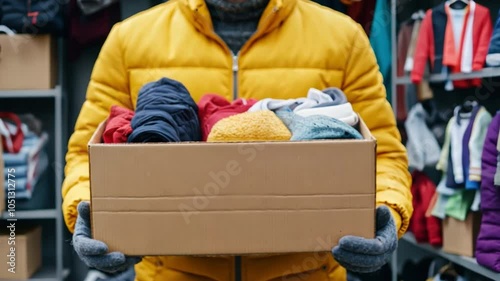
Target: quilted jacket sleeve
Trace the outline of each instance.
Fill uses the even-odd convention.
[[[83,105],[75,126],[75,130],[69,141],[68,150],[66,157],[65,180],[62,187],[64,219],[69,230],[73,232],[77,214],[77,204],[81,201],[86,200],[90,200],[89,179],[89,170],[88,149],[87,144],[97,127],[108,115],[112,105],[116,105],[131,109],[132,107],[128,84],[128,78],[124,64],[122,53],[122,46],[120,42],[120,38],[119,23],[112,29],[105,43],[102,48],[94,67],[89,85],[87,91],[86,99]]]
[[[405,147],[401,144],[401,138],[396,126],[395,118],[390,105],[386,98],[386,93],[383,83],[383,79],[378,67],[374,53],[364,32],[359,25],[351,41],[352,45],[348,57],[342,89],[344,90],[354,108],[361,116],[377,140],[377,205],[383,204],[390,207],[395,218],[400,237],[406,232],[413,211],[412,202],[412,196],[410,191],[411,179],[408,169],[408,161]]]

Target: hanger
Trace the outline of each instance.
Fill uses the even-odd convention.
[[[469,100],[465,100],[461,106],[459,113],[468,113],[472,112],[473,108],[477,105],[477,102]]]
[[[452,264],[449,264],[447,265],[441,269],[439,274],[440,276],[440,280],[445,281],[456,281],[459,275],[458,274],[456,270]]]
[[[448,1],[450,8],[460,10],[464,9],[469,5],[470,1],[471,0],[450,0]]]

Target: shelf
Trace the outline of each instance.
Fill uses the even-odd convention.
[[[500,68],[495,68],[491,67],[489,68],[485,68],[480,71],[469,73],[461,73],[451,74],[449,78],[452,80],[459,80],[470,79],[481,78],[500,77]],[[433,74],[426,78],[427,81],[432,82],[445,82],[447,77],[443,74]],[[412,84],[411,78],[408,76],[403,77],[396,77],[396,84],[399,85]]]
[[[15,216],[14,218],[19,220],[24,219],[56,219],[59,214],[57,210],[55,209],[47,209],[45,210],[41,210],[15,211]],[[8,211],[3,211],[2,214],[2,218],[6,220],[12,218],[9,215]]]
[[[429,253],[435,256],[438,256],[458,265],[463,267],[482,276],[489,278],[493,280],[500,280],[500,274],[492,271],[478,264],[474,258],[467,257],[450,254],[446,253],[439,249],[433,247],[428,244],[421,244],[417,243],[413,235],[408,232],[400,241],[404,241]]]
[[[56,275],[56,269],[53,267],[46,267],[42,268],[34,274],[34,276],[27,280],[30,281],[60,281],[64,280],[69,276],[70,270],[68,269],[64,269],[63,272],[63,278],[57,278]],[[0,281],[6,281],[8,280],[6,279],[0,279]]]
[[[0,90],[0,98],[52,98],[57,96],[61,94],[60,88],[61,87],[57,86],[53,89],[45,90]]]

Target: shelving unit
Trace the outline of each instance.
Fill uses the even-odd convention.
[[[500,280],[500,274],[492,271],[478,264],[476,260],[473,258],[455,255],[449,254],[439,249],[435,248],[430,245],[426,244],[421,244],[417,243],[414,237],[411,233],[407,233],[401,240],[403,243],[407,243],[413,246],[423,250],[430,254],[434,256],[438,256],[478,274],[485,277],[489,278],[493,280]]]
[[[35,219],[53,219],[57,218],[58,215],[59,217],[59,213],[57,209],[49,209],[47,210],[38,210],[20,211],[16,211],[16,217],[18,220]],[[4,212],[2,215],[2,219],[8,219],[9,217],[8,213]]]
[[[55,234],[55,238],[42,235],[42,246],[47,239],[54,239],[54,249],[55,263],[48,264],[44,261],[44,265],[35,274],[30,280],[43,281],[64,281],[70,274],[70,269],[64,269],[63,247],[65,242],[64,235],[62,211],[61,207],[62,197],[60,190],[63,179],[64,156],[66,145],[66,113],[64,97],[65,87],[64,67],[65,63],[64,49],[64,43],[62,39],[58,41],[59,56],[58,54],[59,66],[59,85],[53,89],[45,90],[0,90],[0,99],[22,99],[23,102],[33,104],[42,99],[50,99],[53,104],[53,112],[45,112],[53,117],[53,134],[49,138],[53,140],[53,162],[49,166],[49,171],[52,167],[53,175],[49,172],[44,174],[54,178],[55,189],[55,206],[49,209],[29,210],[16,210],[16,215],[17,223],[22,223],[23,220],[35,221],[41,223],[47,221],[54,221],[54,230],[47,229]],[[7,212],[2,212],[1,216],[4,220],[8,218]]]
[[[496,68],[491,67],[485,68],[480,71],[473,72],[469,73],[462,73],[450,74],[449,79],[453,81],[456,80],[472,79],[479,78],[483,78],[500,77],[500,67]],[[426,78],[427,81],[432,82],[445,82],[448,78],[442,74],[433,74]],[[396,77],[395,82],[398,85],[405,85],[412,84],[410,77],[406,76],[404,77]]]
[[[426,244],[418,244],[411,234],[406,234],[400,241],[401,244],[410,245],[410,247],[418,248],[429,255],[442,258],[460,266],[480,276],[494,280],[500,280],[500,273],[496,273],[478,264],[475,259],[450,254]],[[390,0],[391,6],[391,40],[392,66],[392,99],[391,101],[394,112],[397,113],[398,109],[397,85],[408,85],[412,84],[410,76],[398,77],[397,72],[398,58],[397,60],[398,48],[397,44],[398,40],[397,34],[399,25],[398,18],[398,12],[404,9],[399,0]],[[476,72],[468,73],[458,73],[447,76],[442,74],[433,74],[423,78],[432,83],[446,82],[448,79],[453,81],[458,80],[463,80],[479,78],[482,79],[487,79],[496,77],[500,77],[500,68],[495,68],[489,67]],[[397,281],[398,265],[398,253],[396,252],[392,257],[391,263],[392,273],[392,281]],[[492,14],[496,17],[498,9],[498,2],[494,1],[478,0],[479,4],[484,4],[492,9]],[[497,89],[498,85],[493,85]],[[435,5],[439,1],[435,1]]]

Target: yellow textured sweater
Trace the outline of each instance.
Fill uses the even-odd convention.
[[[290,140],[291,136],[290,132],[280,119],[272,111],[259,111],[255,112],[248,112],[235,115],[225,118],[217,122],[213,127],[207,139],[208,142],[237,142],[260,141],[283,141]]]

